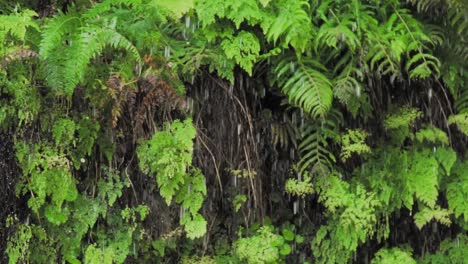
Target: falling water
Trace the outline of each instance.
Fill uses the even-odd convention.
[[[295,64],[292,62],[290,62],[290,72],[293,73],[295,72]]]
[[[428,98],[430,102],[431,100],[433,95],[433,91],[431,87],[428,92]]]
[[[359,97],[361,96],[361,87],[358,85],[356,88],[356,96]]]
[[[168,46],[166,46],[164,52],[164,57],[169,58],[170,56],[170,47]]]
[[[185,19],[185,24],[186,28],[189,28],[191,24],[190,16],[186,16]]]
[[[302,107],[300,110],[301,124],[301,131],[303,129],[304,125],[304,113]]]
[[[209,90],[207,89],[205,89],[204,99],[206,100],[209,99]]]
[[[238,124],[237,128],[238,136],[241,134],[242,126],[241,124]]]
[[[295,202],[294,200],[293,207],[293,214],[296,215],[298,211],[299,206],[299,202],[297,199]]]

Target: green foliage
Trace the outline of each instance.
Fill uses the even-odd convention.
[[[13,264],[22,261],[26,261],[29,257],[30,252],[28,248],[30,240],[31,240],[32,236],[31,226],[27,225],[19,225],[13,236],[10,236],[9,239],[6,252],[9,258],[9,264]],[[10,227],[13,223],[14,219],[10,216],[7,220],[7,227]]]
[[[260,45],[258,40],[256,36],[251,33],[243,31],[240,31],[237,36],[232,38],[228,38],[224,39],[221,43],[221,47],[225,53],[228,59],[235,59],[235,62],[248,73],[252,76],[252,71],[254,63],[257,59],[259,55],[260,49]]]
[[[175,196],[176,202],[182,205],[185,209],[189,210],[190,214],[185,216],[180,220],[185,227],[188,237],[193,239],[203,236],[206,231],[206,221],[198,212],[201,207],[203,202],[203,198],[206,194],[206,189],[204,177],[200,170],[192,168],[193,140],[195,137],[196,131],[191,119],[189,118],[182,122],[177,120],[171,124],[167,123],[163,131],[156,132],[150,140],[142,142],[137,150],[139,160],[140,168],[147,173],[156,174],[156,181],[160,190],[161,195],[169,205]]]
[[[462,114],[453,115],[449,117],[448,122],[449,125],[455,124],[459,130],[467,136],[468,136],[468,113],[460,113]]]
[[[388,248],[382,248],[376,253],[374,258],[372,261],[373,264],[384,264],[401,263],[416,264],[417,262],[413,259],[411,251],[408,251],[408,249],[394,248],[386,249]]]
[[[419,211],[419,212],[414,215],[414,219],[416,226],[420,229],[425,225],[431,221],[433,219],[445,225],[450,226],[451,222],[450,217],[451,213],[449,210],[440,208],[439,209],[436,205],[435,208],[429,208],[425,207]]]
[[[21,194],[28,192],[32,193],[28,201],[28,205],[33,211],[37,212],[46,202],[46,198],[50,196],[51,204],[47,203],[46,212],[46,216],[49,221],[55,224],[63,223],[67,219],[68,211],[62,209],[62,204],[66,201],[70,202],[76,200],[78,195],[74,178],[71,174],[70,169],[70,164],[67,158],[59,153],[51,147],[44,145],[36,145],[30,146],[22,141],[16,144],[16,151],[18,160],[21,165],[23,172],[23,182],[18,189]]]
[[[234,211],[237,212],[238,212],[243,205],[247,200],[247,196],[243,195],[236,195],[233,200]]]
[[[188,170],[192,163],[193,143],[196,131],[192,124],[191,119],[186,119],[184,122],[176,121],[171,124],[166,124],[165,130],[156,132],[150,140],[142,142],[138,149],[138,157],[140,161],[140,166],[143,171],[147,173],[156,174],[156,180],[160,189],[161,195],[166,201],[168,205],[171,203],[172,199],[185,181],[189,177]]]
[[[409,248],[398,248],[396,236],[388,236],[395,222],[413,222],[419,230],[432,221],[455,226],[451,232],[463,233],[467,227],[468,167],[463,159],[465,139],[442,128],[445,121],[467,135],[468,84],[467,13],[466,2],[457,0],[383,1],[228,0],[200,1],[137,0],[61,1],[0,3],[0,126],[15,139],[16,154],[22,173],[16,188],[18,197],[27,202],[22,222],[9,220],[11,230],[6,253],[11,263],[49,263],[59,261],[73,263],[125,263],[130,255],[135,262],[155,262],[230,263],[254,263],[305,262],[311,258],[314,263],[349,263],[360,247],[375,239],[382,244],[393,244],[395,248],[379,250],[372,259],[374,263],[416,263]],[[255,160],[255,169],[226,170],[234,176],[245,179],[232,194],[233,216],[210,217],[210,227],[200,212],[208,192],[202,171],[192,165],[196,130],[191,120],[168,122],[161,128],[161,122],[183,117],[183,113],[174,113],[148,102],[169,100],[157,92],[173,85],[184,94],[183,80],[191,82],[191,93],[206,83],[207,71],[221,78],[211,78],[224,89],[226,80],[246,95],[247,101],[228,90],[231,99],[238,100],[252,131],[270,126],[272,149],[258,141],[258,157],[244,157]],[[284,178],[265,178],[264,165],[269,165],[270,158],[293,164],[302,178],[285,181],[285,193],[302,198],[313,196],[303,202],[322,203],[319,217],[294,216],[294,220],[312,219],[313,223],[299,226],[307,232],[301,237],[293,226],[285,225],[278,228],[265,224],[233,242],[232,253],[212,248],[210,244],[226,228],[230,233],[264,217],[266,212],[276,214],[277,199],[265,208],[263,203],[283,186]],[[173,201],[181,207],[179,219],[189,240],[209,234],[204,241],[179,240],[182,227],[158,238],[159,230],[144,230],[140,224],[149,215],[149,207],[139,204],[140,197],[154,208],[161,197],[169,205]],[[420,263],[462,263],[466,258],[466,235],[442,242],[438,252],[421,256]],[[270,111],[275,117],[290,113],[292,108],[276,104],[276,96],[288,98],[301,122],[258,118],[255,111]],[[155,186],[135,174],[135,144],[140,170],[155,178],[160,196],[152,196]],[[240,70],[259,81],[255,85],[269,90],[259,101]],[[208,150],[217,166],[246,167],[223,159],[224,153]],[[435,236],[421,232],[427,242],[413,249],[419,253],[434,249]],[[120,123],[110,125],[118,93]],[[163,229],[172,223],[159,224],[159,218],[145,222],[145,226]],[[289,218],[288,208],[282,208],[277,219]],[[312,251],[300,247],[305,240],[311,241]],[[224,197],[216,190],[210,190],[213,199]],[[422,97],[422,89],[429,89],[428,100]],[[285,160],[287,151],[300,154]],[[195,161],[207,167],[201,154]],[[144,119],[141,131],[133,126]],[[203,214],[212,214],[211,204]],[[221,238],[226,247],[232,242]],[[179,252],[168,255],[168,248]],[[422,111],[435,115],[423,117]],[[120,79],[118,86],[111,82]]]
[[[297,62],[290,59],[283,59],[277,66],[275,70],[276,77],[282,90],[289,98],[291,102],[303,109],[314,117],[323,117],[328,111],[330,109],[333,97],[332,88],[331,89],[332,83],[324,73],[326,70],[324,66],[315,60],[309,59]]]
[[[451,179],[447,185],[447,191],[446,191],[449,208],[454,212],[455,217],[463,216],[466,222],[468,219],[468,206],[466,202],[466,198],[468,195],[468,162],[463,162],[458,161],[455,165],[452,171]]]
[[[0,90],[0,94],[10,99],[8,100],[0,99],[0,126],[5,127],[15,124],[19,127],[31,124],[37,117],[42,107],[42,103],[41,98],[36,87],[32,87],[31,82],[24,76],[18,73],[18,76],[9,80],[0,71],[0,85],[3,86]]]
[[[406,107],[402,107],[404,108],[399,109],[393,113],[387,115],[384,121],[384,127],[386,128],[390,135],[396,143],[400,144],[409,136],[410,132],[410,126],[418,119],[422,117],[422,113],[417,109]]]
[[[87,69],[87,66],[91,59],[101,54],[106,46],[127,51],[134,60],[139,61],[140,57],[138,51],[129,40],[116,31],[115,21],[105,21],[100,24],[96,24],[83,18],[78,15],[73,13],[57,15],[49,21],[46,27],[42,33],[42,37],[39,54],[45,62],[46,78],[49,84],[58,94],[70,96],[73,94],[75,87],[78,83],[82,82]],[[85,25],[80,27],[81,24]]]
[[[329,223],[320,227],[312,242],[312,248],[313,254],[318,263],[326,263],[330,262],[339,263],[346,263],[356,250],[359,244],[365,242],[367,238],[373,234],[377,220],[376,215],[377,209],[380,203],[376,198],[375,193],[367,192],[361,184],[354,187],[332,175],[328,179],[318,183],[319,201],[323,203],[330,215]]]
[[[329,141],[339,141],[339,136],[338,134],[339,126],[342,121],[342,116],[338,113],[335,112],[330,114],[329,119],[313,121],[305,126],[301,132],[301,142],[299,145],[299,149],[301,156],[301,158],[298,164],[299,173],[302,173],[311,167],[311,174],[319,173],[318,174],[326,175],[333,166],[333,163],[337,160],[333,154],[329,149]]]
[[[419,130],[416,134],[416,140],[422,143],[426,141],[426,142],[433,143],[433,144],[440,143],[445,145],[449,145],[449,140],[447,134],[443,131],[435,127],[430,127],[423,129]]]
[[[345,161],[350,158],[353,153],[360,155],[372,152],[370,148],[365,142],[368,135],[365,131],[357,130],[348,130],[347,133],[342,136],[341,139],[342,148],[340,156],[343,161]]]
[[[0,15],[0,42],[4,43],[7,36],[10,36],[19,41],[24,42],[26,38],[26,34],[29,27],[40,31],[38,24],[32,19],[38,15],[36,12],[31,10],[26,9],[19,12],[7,15]],[[4,45],[2,46],[0,50],[0,55],[5,55],[2,53]]]
[[[424,264],[431,264],[454,263],[465,263],[468,256],[468,237],[464,234],[459,234],[456,238],[452,239],[447,239],[442,242],[438,251],[434,254],[428,254],[420,259],[419,263]]]
[[[283,232],[282,235],[276,233],[273,227],[267,225],[259,228],[253,236],[238,239],[234,245],[235,254],[242,260],[246,261],[248,263],[255,263],[259,264],[264,263],[276,263],[281,260],[282,256],[288,256],[291,252],[291,247],[289,244],[294,238],[294,233],[288,230]]]

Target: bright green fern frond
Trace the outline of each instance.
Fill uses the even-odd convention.
[[[468,112],[464,113],[458,114],[457,115],[453,115],[449,117],[448,122],[449,125],[454,124],[456,125],[459,130],[467,136],[468,136]]]
[[[26,31],[29,26],[30,27],[35,29],[39,31],[39,27],[35,21],[31,18],[38,16],[38,14],[34,11],[26,9],[21,12],[8,15],[0,15],[0,42],[4,43],[3,42],[6,35],[9,34],[15,38],[21,41],[25,41]]]
[[[451,221],[450,218],[451,212],[448,210],[437,206],[434,208],[430,208],[424,207],[424,208],[414,215],[414,219],[416,226],[420,229],[428,223],[434,219],[444,225],[449,226],[451,225]]]
[[[71,16],[63,15],[50,22],[43,34],[43,40],[41,44],[40,54],[45,60],[46,77],[49,84],[58,94],[72,95],[76,85],[82,80],[87,68],[89,61],[94,57],[102,53],[106,47],[110,47],[127,51],[134,60],[139,61],[140,57],[136,48],[123,36],[113,28],[104,26],[103,27],[91,26],[80,28],[73,26],[66,26],[69,24],[76,24],[71,21],[79,18]]]
[[[291,44],[296,50],[304,51],[311,38],[311,23],[310,16],[305,9],[309,8],[309,1],[303,0],[281,0],[275,2],[277,14],[271,21],[266,20],[262,23],[262,27],[268,40],[276,43],[280,37],[284,37],[284,46]]]
[[[333,96],[332,87],[331,89],[332,84],[329,78],[323,73],[327,71],[319,62],[311,59],[307,59],[301,62],[297,62],[289,59],[283,59],[277,66],[275,70],[277,80],[282,90],[289,98],[291,102],[302,108],[309,113],[315,118],[320,117],[324,117],[330,108],[332,103]]]

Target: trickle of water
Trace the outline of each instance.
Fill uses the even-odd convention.
[[[209,97],[209,90],[207,89],[205,89],[204,99],[207,100]]]
[[[303,129],[304,125],[304,113],[302,107],[300,110],[301,125],[301,129]]]
[[[293,206],[293,214],[296,215],[298,211],[299,205],[299,201],[295,200],[297,201],[294,201]]]
[[[187,104],[189,112],[192,113],[193,111],[193,99],[191,97],[187,97]]]
[[[237,178],[234,174],[233,176],[233,183],[234,187],[237,187]]]
[[[428,92],[428,98],[430,102],[431,100],[433,95],[433,91],[431,87]]]
[[[190,16],[186,16],[185,19],[185,24],[186,28],[189,28],[191,24]]]
[[[186,31],[186,30],[184,27],[182,34],[184,40],[187,40]]]
[[[295,64],[292,62],[290,62],[290,69],[291,73],[294,73],[295,71]]]
[[[242,126],[241,124],[238,124],[237,128],[238,132],[238,136],[239,135],[241,134]]]
[[[164,57],[169,58],[170,56],[170,47],[169,46],[165,46],[164,55]]]
[[[358,86],[356,88],[356,96],[359,97],[361,96],[361,88],[362,87]]]
[[[179,216],[181,220],[182,218],[183,220],[185,213],[185,211],[182,205],[180,208]]]
[[[260,142],[260,133],[257,133],[256,136],[256,143],[259,144]]]

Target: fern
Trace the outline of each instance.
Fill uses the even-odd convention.
[[[307,169],[311,167],[313,173],[316,173],[324,175],[328,173],[333,168],[333,164],[336,160],[336,159],[332,152],[328,149],[330,139],[336,142],[340,141],[337,132],[342,119],[341,115],[334,113],[334,115],[330,115],[330,118],[322,121],[315,121],[310,124],[306,125],[301,133],[302,137],[299,147],[301,158],[298,164],[299,173],[303,173]]]
[[[191,170],[193,147],[193,141],[196,132],[193,126],[190,117],[183,122],[176,121],[171,124],[166,123],[166,130],[155,133],[151,139],[141,143],[137,150],[140,168],[147,173],[156,174],[156,181],[160,189],[160,193],[169,206],[174,197],[177,203],[182,204],[190,213],[180,219],[185,228],[188,237],[193,239],[200,237],[206,232],[206,221],[198,212],[203,202],[203,198],[206,194],[206,188],[203,176],[199,170]]]
[[[465,222],[468,221],[468,206],[466,202],[466,198],[468,194],[468,163],[466,162],[462,163],[461,161],[457,162],[452,171],[451,179],[447,185],[447,189],[446,193],[449,207],[454,213],[455,217],[463,216]]]
[[[436,264],[449,263],[464,263],[468,257],[468,238],[466,234],[459,234],[456,238],[450,239],[451,238],[446,239],[441,243],[440,248],[436,253],[432,254],[427,254],[420,259],[420,263],[425,264],[431,264],[438,263]]]
[[[253,66],[257,59],[259,55],[260,49],[260,45],[258,40],[256,36],[250,33],[244,31],[240,31],[237,36],[231,39],[225,39],[221,42],[221,46],[225,53],[228,59],[235,59],[236,63],[248,73],[252,76],[252,70]]]
[[[459,114],[450,116],[448,119],[448,124],[450,125],[455,124],[460,131],[467,136],[468,136],[468,113],[461,113]]]
[[[340,157],[344,161],[350,158],[353,153],[360,155],[371,152],[370,147],[365,143],[365,139],[366,139],[368,135],[365,131],[357,130],[348,130],[346,134],[341,137],[342,149]]]
[[[310,16],[305,9],[309,8],[309,2],[304,0],[282,0],[274,2],[274,6],[275,14],[265,18],[261,25],[268,41],[273,41],[275,44],[282,36],[282,46],[287,47],[288,43],[297,50],[303,52],[309,44],[311,39],[311,29],[309,25],[311,24]],[[272,4],[268,6],[272,9]]]
[[[26,33],[28,28],[32,28],[38,31],[40,30],[38,24],[32,19],[38,16],[37,12],[30,10],[26,9],[20,12],[7,15],[0,15],[0,42],[4,43],[6,37],[9,35],[18,40],[22,42],[26,41]],[[0,48],[0,55],[4,55],[1,51],[3,51],[3,44],[1,50]]]
[[[298,106],[299,106],[314,117],[324,117],[330,108],[332,103],[333,96],[332,87],[331,89],[332,83],[328,77],[322,73],[327,71],[318,61],[310,59],[304,59],[303,61],[297,62],[290,58],[286,58],[279,63],[275,69],[276,79],[283,92],[288,96],[291,102]],[[295,70],[291,71],[292,65]]]
[[[381,248],[375,255],[375,256],[372,261],[373,264],[385,264],[400,263],[415,264],[417,263],[415,259],[413,259],[411,250],[399,248]]]
[[[115,30],[115,26],[111,24],[98,26],[88,25],[80,27],[76,20],[86,24],[78,15],[68,14],[55,17],[49,22],[42,35],[42,39],[40,47],[40,56],[45,60],[48,84],[60,94],[71,96],[77,84],[82,80],[87,68],[87,65],[92,58],[103,52],[104,49],[107,45],[113,48],[126,50],[131,55],[134,60],[139,61],[140,57],[136,48],[123,36]]]

